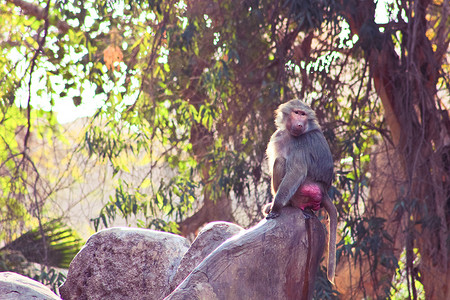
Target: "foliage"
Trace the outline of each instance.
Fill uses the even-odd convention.
[[[62,268],[68,268],[71,261],[79,251],[83,243],[81,239],[71,228],[57,220],[53,220],[53,221],[43,224],[42,228],[36,228],[25,233],[13,241],[5,245],[1,250],[13,250],[20,251],[29,262],[35,262],[40,264]],[[43,243],[46,246],[42,247]]]
[[[337,206],[342,223],[339,256],[360,265],[368,264],[372,274],[383,272],[393,275],[399,265],[398,239],[405,240],[399,246],[407,250],[405,269],[412,282],[408,287],[409,298],[414,298],[414,281],[420,278],[413,272],[414,244],[421,236],[432,236],[421,250],[423,260],[438,254],[426,248],[438,244],[445,258],[448,222],[448,171],[436,163],[427,169],[427,160],[448,163],[448,147],[442,142],[448,120],[449,66],[446,57],[449,41],[448,5],[441,1],[406,1],[389,3],[387,24],[376,24],[374,18],[376,1],[293,0],[275,1],[205,1],[71,1],[62,0],[54,2],[35,1],[35,13],[25,10],[9,2],[2,7],[0,20],[2,53],[0,60],[1,95],[0,183],[1,225],[7,233],[1,238],[10,240],[25,223],[46,221],[43,215],[57,185],[44,194],[36,192],[51,181],[28,152],[31,132],[47,143],[55,142],[49,136],[65,139],[52,111],[61,101],[70,100],[74,111],[95,107],[95,112],[77,151],[100,164],[110,164],[117,183],[114,193],[93,221],[96,230],[113,222],[115,218],[138,218],[138,226],[191,234],[205,222],[224,218],[248,226],[261,219],[261,206],[271,199],[264,149],[274,129],[272,112],[281,102],[294,98],[303,98],[315,109],[333,153],[336,169],[335,185],[329,192]],[[374,199],[369,189],[379,179],[371,176],[372,152],[383,147],[396,149],[404,166],[407,183],[401,186],[408,192],[394,200],[397,219],[382,213],[387,199]],[[389,297],[391,280],[381,281],[373,274],[371,286],[362,288],[364,297]],[[316,289],[318,298],[336,297],[325,280],[319,280]],[[130,165],[140,164],[147,170],[144,175],[132,173]],[[398,238],[393,235],[393,224],[400,224],[405,235]],[[429,176],[426,182],[419,177],[422,171]],[[421,225],[428,235],[415,232]]]
[[[327,277],[327,273],[325,269],[323,267],[319,268],[317,279],[315,283],[315,288],[313,296],[313,299],[339,299],[339,293],[334,289],[332,284],[328,281]]]
[[[27,261],[20,251],[14,250],[8,250],[2,249],[0,252],[0,272],[14,272],[28,277],[40,282],[48,287],[56,293],[58,293],[58,289],[61,284],[65,281],[66,277],[65,273],[61,269],[57,269],[50,267],[39,266],[38,264],[34,264]]]
[[[58,220],[54,220],[44,224],[42,229],[36,228],[25,233],[13,241],[5,245],[0,251],[0,271],[12,271],[32,278],[42,283],[50,288],[57,294],[59,286],[66,280],[66,276],[60,268],[69,269],[69,264],[82,247],[83,242],[76,232],[69,227]],[[45,233],[43,240],[41,232]],[[38,265],[32,263],[41,264],[39,269]]]
[[[64,273],[53,268],[49,268],[48,270],[43,270],[38,274],[33,277],[31,277],[35,280],[40,282],[48,287],[54,292],[57,294],[59,293],[59,287],[64,283],[66,279],[66,275]]]

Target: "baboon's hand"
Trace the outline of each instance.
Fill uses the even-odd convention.
[[[273,211],[271,211],[266,217],[266,219],[272,219],[277,218],[280,214]]]

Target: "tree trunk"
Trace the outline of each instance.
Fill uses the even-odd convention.
[[[226,197],[222,197],[214,202],[211,198],[206,198],[202,204],[201,208],[195,213],[191,216],[179,223],[181,235],[185,236],[189,236],[191,234],[195,234],[201,226],[207,223],[214,221],[233,221],[232,214],[232,208],[230,199]]]
[[[442,49],[434,51],[426,35],[426,10],[431,1],[423,0],[404,3],[408,21],[399,25],[402,36],[400,58],[395,51],[391,36],[390,28],[386,28],[386,33],[380,33],[374,21],[374,2],[366,1],[350,2],[354,9],[347,14],[352,33],[359,34],[362,29],[375,26],[372,35],[360,34],[360,42],[368,60],[377,93],[383,104],[387,123],[391,131],[393,145],[406,181],[397,187],[396,205],[404,208],[397,210],[396,221],[391,221],[386,230],[399,233],[394,238],[401,238],[401,243],[395,247],[406,247],[408,275],[412,281],[410,285],[410,298],[416,298],[414,280],[422,281],[428,299],[450,299],[450,272],[448,239],[450,222],[449,206],[448,202],[450,191],[448,183],[450,179],[449,170],[445,168],[446,159],[450,154],[448,119],[448,112],[440,111],[437,107],[436,85],[442,58]],[[418,248],[422,260],[417,267],[413,266],[414,256],[413,248]],[[448,46],[448,40],[441,45],[445,50]],[[443,15],[447,13],[445,6],[441,6]]]
[[[384,241],[383,253],[377,253],[378,258],[383,255],[387,257],[395,256],[398,260],[405,246],[406,229],[405,220],[399,214],[400,210],[396,209],[397,202],[400,196],[398,187],[405,184],[405,176],[401,173],[402,168],[398,156],[393,148],[389,146],[380,145],[371,155],[369,170],[371,175],[369,200],[365,203],[366,208],[365,217],[375,216],[386,220],[383,229],[388,233],[391,238]],[[365,253],[359,261],[349,258],[340,261],[337,269],[336,284],[337,289],[341,294],[341,299],[362,299],[368,296],[375,298],[384,294],[386,290],[389,290],[392,284],[392,280],[395,270],[392,268],[378,265],[376,271],[373,270],[372,263],[377,258],[372,255]]]
[[[429,76],[410,66],[406,66],[409,74],[416,74],[410,78],[396,68],[400,66],[392,45],[385,45],[380,54],[369,57],[369,63],[373,66],[375,86],[384,106],[386,118],[392,134],[394,145],[407,180],[407,184],[398,187],[405,190],[397,200],[406,202],[406,209],[403,213],[406,239],[403,240],[407,250],[407,265],[413,281],[417,279],[421,281],[424,287],[427,298],[434,299],[450,299],[450,267],[448,259],[449,250],[447,242],[450,217],[446,208],[448,193],[445,186],[448,181],[448,176],[444,170],[440,151],[445,150],[445,146],[438,133],[448,136],[440,115],[434,105],[434,97],[436,97],[435,82],[428,82],[436,77],[436,73]],[[414,258],[408,252],[412,254],[413,248],[417,247],[421,256],[421,261],[417,271],[412,267]],[[417,44],[416,52],[433,52],[423,32],[421,50]],[[413,65],[426,65],[433,62],[419,60],[424,55],[418,55]],[[438,146],[435,152],[432,145]],[[427,220],[437,220],[432,223]],[[421,273],[420,279],[417,272]],[[405,242],[411,239],[411,243]]]

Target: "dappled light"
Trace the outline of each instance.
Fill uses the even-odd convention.
[[[274,112],[279,105],[293,99],[301,99],[316,113],[318,125],[332,153],[328,163],[335,171],[317,193],[326,192],[338,211],[335,284],[327,280],[326,251],[322,262],[295,261],[295,267],[313,266],[312,274],[290,281],[315,279],[303,285],[303,295],[309,299],[450,299],[450,57],[450,6],[448,1],[300,0],[261,1],[159,0],[68,1],[8,0],[0,5],[0,271],[13,271],[38,280],[58,293],[58,286],[64,282],[69,264],[89,237],[103,229],[118,226],[174,233],[184,246],[167,264],[169,269],[179,263],[188,246],[213,221],[225,221],[249,230],[241,241],[248,242],[242,257],[256,267],[261,265],[249,250],[260,254],[258,232],[279,232],[269,226],[287,226],[286,219],[264,223],[264,206],[274,200],[271,190],[273,162],[267,160],[267,146],[276,129]],[[328,215],[320,211],[312,213],[312,219],[291,215],[303,229],[290,228],[289,235],[304,241],[322,230],[308,231],[311,222],[328,226]],[[194,294],[196,279],[184,271],[168,278],[159,298],[185,287]],[[282,253],[272,261],[282,261],[284,275],[297,273],[290,266],[286,249],[262,239],[265,246]],[[196,271],[216,267],[211,274],[220,273],[224,247],[220,249]],[[296,250],[303,259],[311,249],[324,249],[321,244]],[[133,256],[135,242],[120,240]],[[244,273],[235,258],[231,269]],[[235,281],[224,273],[221,284]],[[99,244],[89,251],[107,251]],[[241,240],[232,240],[225,245],[239,245]],[[65,287],[65,296],[77,289]],[[204,292],[212,298],[213,288]],[[177,285],[167,281],[175,276]],[[286,289],[286,295],[299,295]],[[263,288],[269,300],[270,290]],[[242,276],[251,282],[249,273]],[[130,281],[136,275],[130,270]]]

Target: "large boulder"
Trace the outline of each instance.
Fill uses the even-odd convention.
[[[61,297],[66,300],[85,299],[93,300],[102,299],[112,300],[117,299],[140,299],[163,299],[170,291],[170,282],[175,274],[182,257],[188,249],[189,245],[188,241],[181,236],[147,229],[125,228],[110,228],[99,232],[91,236],[85,245],[71,262],[66,282],[60,288]]]
[[[165,300],[198,299],[224,299],[257,299],[311,299],[313,293],[316,274],[325,245],[325,229],[318,219],[312,212],[308,213],[293,207],[285,207],[278,218],[262,221],[256,226],[229,239],[216,249],[200,263],[184,281],[168,296]]]
[[[27,300],[31,299],[48,300],[62,300],[56,294],[52,292],[49,288],[38,282],[29,278],[13,272],[0,272],[0,299],[5,300]]]
[[[219,246],[226,240],[244,230],[245,229],[233,223],[225,222],[210,222],[201,230],[189,249],[185,254],[179,266],[176,274],[171,284],[171,290],[175,289],[189,274],[197,265],[203,261],[203,259]]]

